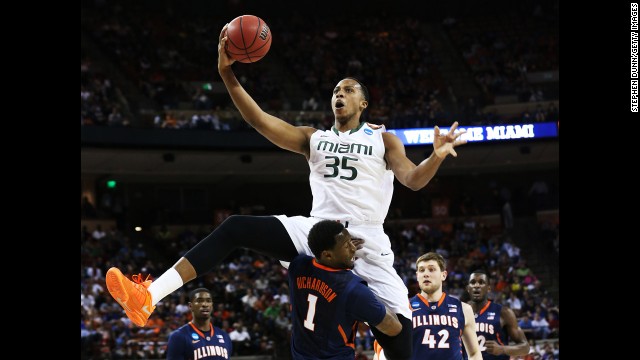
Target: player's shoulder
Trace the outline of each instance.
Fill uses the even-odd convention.
[[[368,283],[363,279],[351,271],[346,271],[345,273],[350,282],[354,284],[354,286],[363,287],[368,288]]]
[[[492,303],[496,305],[496,310],[499,310],[502,318],[508,317],[512,317],[515,318],[515,314],[514,312],[508,305],[504,304]]]
[[[219,335],[221,335],[228,338],[229,336],[229,335],[226,331],[219,327],[215,326],[213,326],[214,332],[214,334]]]
[[[377,130],[386,131],[386,129],[384,125],[380,125],[367,122],[364,124],[373,130]]]
[[[291,268],[292,264],[294,267],[300,264],[304,264],[311,263],[313,259],[314,258],[310,256],[305,254],[300,254],[294,258],[291,262],[289,266]]]
[[[383,130],[381,134],[382,139],[385,144],[385,146],[395,145],[400,146],[404,146],[401,140],[394,132],[390,131]]]
[[[418,294],[415,295],[409,298],[410,307],[413,309],[419,308],[421,305],[421,300],[418,296]]]
[[[474,314],[473,309],[471,305],[465,302],[463,302],[458,299],[456,299],[458,303],[460,303],[462,309],[464,313],[469,313]]]
[[[306,126],[297,126],[298,129],[303,132],[309,136],[310,136],[317,132],[321,132],[324,131],[313,127],[308,126],[304,125]]]
[[[169,337],[172,338],[183,336],[188,332],[188,328],[190,328],[190,326],[188,323],[181,326],[170,333]]]

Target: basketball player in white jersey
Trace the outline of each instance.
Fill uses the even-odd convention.
[[[237,80],[231,68],[233,61],[224,50],[227,39],[225,26],[220,33],[218,67],[219,73],[234,103],[245,121],[273,143],[281,148],[304,155],[310,165],[310,182],[313,198],[311,216],[232,216],[190,250],[171,268],[154,281],[131,281],[116,268],[109,269],[106,276],[108,290],[136,325],[143,326],[159,301],[188,282],[212,270],[235,248],[246,248],[280,259],[285,265],[300,253],[312,255],[307,243],[308,232],[315,223],[323,219],[331,219],[345,223],[353,238],[364,239],[364,244],[357,252],[354,273],[366,280],[372,290],[388,308],[395,312],[403,325],[402,333],[392,338],[372,328],[375,336],[384,349],[388,359],[408,359],[411,355],[411,315],[407,289],[393,267],[394,257],[388,236],[383,232],[383,224],[392,198],[394,175],[400,183],[415,191],[423,188],[432,178],[447,155],[457,156],[454,147],[467,142],[458,138],[463,132],[454,133],[458,124],[454,123],[447,134],[440,134],[439,128],[435,127],[434,152],[417,166],[407,158],[403,144],[398,137],[385,131],[385,127],[360,122],[360,117],[369,104],[368,89],[355,78],[344,78],[334,88],[331,102],[336,122],[331,129],[322,131],[308,126],[294,126],[263,111]]]

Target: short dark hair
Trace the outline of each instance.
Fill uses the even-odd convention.
[[[471,275],[476,274],[484,275],[488,277],[488,275],[484,269],[477,269],[473,271],[472,270],[469,274],[469,277],[471,277]]]
[[[334,220],[322,220],[313,225],[308,234],[308,243],[311,250],[315,257],[319,259],[322,253],[322,251],[334,248],[336,241],[336,235],[340,234],[344,228],[344,225]]]
[[[369,102],[370,98],[369,92],[367,87],[360,81],[357,79],[353,77],[347,77],[344,79],[350,79],[356,81],[361,87],[362,92],[364,97],[367,102]]]
[[[189,301],[192,302],[195,298],[197,293],[205,292],[209,294],[209,295],[213,297],[213,296],[210,290],[206,288],[197,288],[191,291],[190,290],[188,297],[189,297]]]

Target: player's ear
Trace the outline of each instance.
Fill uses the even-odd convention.
[[[321,258],[326,259],[332,259],[332,252],[328,250],[323,250],[321,254]]]
[[[368,102],[366,100],[362,100],[364,101],[361,101],[361,106],[362,110],[366,109],[368,106]]]

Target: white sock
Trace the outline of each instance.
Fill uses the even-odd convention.
[[[148,291],[150,292],[152,300],[152,305],[156,305],[161,300],[165,297],[173,292],[183,286],[183,282],[181,277],[177,271],[172,267],[163,274],[158,278],[152,282],[152,284],[148,287]]]

